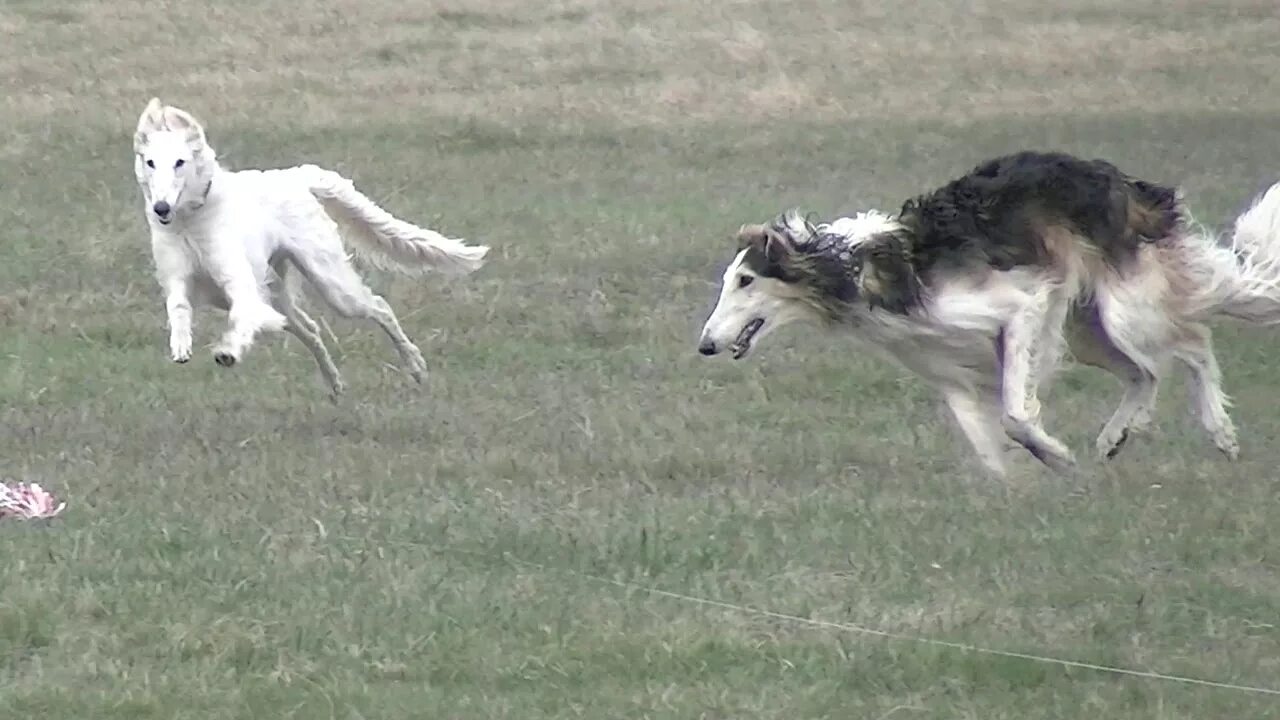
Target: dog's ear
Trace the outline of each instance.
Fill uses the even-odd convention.
[[[187,141],[196,145],[203,145],[205,141],[204,130],[200,123],[189,113],[176,107],[167,107],[164,112],[165,124],[168,129],[185,133]]]
[[[910,260],[909,246],[899,233],[884,233],[863,242],[856,252],[854,272],[860,296],[873,308],[879,307],[897,314],[905,314],[919,302],[921,289],[920,281]]]
[[[792,250],[790,242],[783,234],[768,226],[752,224],[741,226],[737,237],[740,250],[746,250],[746,263],[762,275],[770,277],[782,277],[784,273],[784,264]]]
[[[761,224],[743,224],[739,230],[736,237],[739,251],[753,245],[757,245],[762,248],[766,240],[766,227]]]
[[[790,252],[792,248],[790,241],[785,235],[765,225],[759,224],[750,224],[741,226],[737,236],[739,250],[753,247],[762,253],[766,260],[771,264],[780,264]]]
[[[146,143],[148,133],[164,129],[164,107],[159,98],[153,97],[146,106],[139,119],[135,135],[135,149]]]
[[[793,248],[790,238],[783,233],[778,232],[769,227],[765,229],[765,240],[763,248],[765,257],[769,264],[776,267],[781,267],[791,253]]]

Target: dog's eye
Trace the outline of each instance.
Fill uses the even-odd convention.
[[[742,275],[739,279],[739,287],[744,288],[750,285],[754,281],[754,276],[748,275]]]
[[[147,161],[146,159],[146,165],[150,168],[154,169],[155,165],[153,160],[148,159]]]
[[[174,168],[175,166],[175,169],[182,168],[185,163],[184,159],[180,159],[175,162]]]

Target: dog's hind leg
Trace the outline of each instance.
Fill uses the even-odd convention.
[[[1004,454],[1006,437],[1000,426],[1000,409],[998,403],[985,402],[971,392],[957,389],[944,391],[944,400],[979,459],[989,472],[998,477],[1005,476]]]
[[[420,350],[404,332],[393,310],[387,302],[368,287],[344,254],[319,251],[297,254],[294,258],[301,270],[335,311],[346,317],[371,319],[381,327],[391,340],[401,358],[402,363],[416,382],[422,383],[427,370],[425,361]]]
[[[1150,421],[1150,409],[1154,406],[1158,390],[1158,377],[1132,364],[1127,368],[1112,366],[1106,368],[1126,382],[1125,390],[1120,403],[1101,431],[1095,443],[1098,455],[1102,459],[1113,459],[1129,439],[1133,432],[1143,429]]]
[[[1096,449],[1102,458],[1113,458],[1132,431],[1140,429],[1151,422],[1150,414],[1155,405],[1160,380],[1171,356],[1175,353],[1174,329],[1163,307],[1142,289],[1140,282],[1131,281],[1122,287],[1100,286],[1095,297],[1098,324],[1102,334],[1101,340],[1110,350],[1111,360],[1106,367],[1127,383],[1126,391],[1121,403],[1098,437]]]
[[[293,276],[286,275],[287,270],[282,266],[279,270],[283,286],[274,299],[275,307],[289,320],[284,329],[295,336],[312,354],[322,375],[330,388],[331,396],[336,400],[346,389],[340,373],[321,337],[318,325],[299,305],[295,294],[298,290],[293,281]]]
[[[1076,464],[1070,451],[1062,442],[1048,434],[1040,425],[1038,419],[1032,412],[1040,407],[1034,391],[1032,359],[1036,342],[1042,342],[1046,332],[1045,324],[1051,317],[1065,317],[1053,305],[1060,302],[1069,302],[1069,298],[1057,288],[1045,287],[1036,292],[1026,305],[1018,311],[1002,330],[1002,424],[1007,434],[1045,464],[1058,471],[1066,471]]]
[[[1082,364],[1102,369],[1117,377],[1124,385],[1124,394],[1118,406],[1100,432],[1095,442],[1098,458],[1111,460],[1130,438],[1133,431],[1140,430],[1150,422],[1150,410],[1154,407],[1158,389],[1158,378],[1127,355],[1112,341],[1102,322],[1097,304],[1088,303],[1078,309],[1072,320],[1069,345],[1075,360]]]
[[[1193,412],[1212,439],[1216,447],[1230,459],[1238,459],[1239,449],[1236,430],[1227,410],[1229,400],[1221,386],[1222,375],[1213,349],[1211,332],[1208,327],[1197,323],[1183,327],[1184,333],[1175,347],[1174,356],[1190,370],[1187,386]]]

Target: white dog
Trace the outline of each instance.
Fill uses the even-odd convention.
[[[393,217],[338,174],[313,165],[271,170],[230,171],[221,168],[200,124],[189,113],[152,98],[140,117],[134,141],[136,179],[142,190],[158,281],[165,292],[172,361],[184,364],[192,355],[192,306],[204,302],[229,312],[229,326],[214,350],[214,361],[228,368],[243,358],[259,331],[289,331],[311,351],[334,396],[343,392],[343,381],[320,336],[316,324],[298,305],[296,276],[289,271],[295,265],[335,310],[345,316],[372,319],[389,335],[409,373],[420,383],[427,366],[418,347],[406,336],[388,302],[370,290],[351,264],[334,219],[345,221],[364,256],[383,267],[410,273],[433,269],[465,274],[482,266],[488,247],[471,246]]]

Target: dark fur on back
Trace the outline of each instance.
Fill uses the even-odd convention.
[[[911,264],[924,277],[937,265],[967,265],[979,262],[1000,270],[1027,265],[1043,265],[1051,261],[1045,243],[1045,231],[1055,227],[1069,230],[1092,246],[1110,265],[1121,268],[1142,244],[1171,236],[1183,221],[1176,189],[1129,177],[1104,160],[1084,160],[1064,153],[1026,151],[986,161],[967,174],[934,191],[905,202],[898,219],[912,232]]]
[[[989,160],[967,174],[931,192],[906,201],[896,219],[902,228],[866,239],[850,248],[841,235],[820,232],[806,220],[804,237],[795,237],[792,229],[799,220],[784,213],[768,225],[745,226],[739,237],[747,251],[746,264],[762,275],[805,285],[825,314],[835,319],[854,300],[904,315],[920,304],[922,295],[937,270],[987,267],[1005,271],[1021,266],[1048,266],[1054,263],[1052,243],[1066,237],[1085,246],[1071,251],[1092,253],[1114,268],[1122,269],[1143,245],[1173,236],[1185,220],[1176,189],[1129,177],[1104,160],[1084,160],[1064,153],[1026,151]]]

